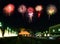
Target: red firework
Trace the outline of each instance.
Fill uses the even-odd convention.
[[[30,13],[34,12],[34,9],[31,7],[28,8],[28,13]]]
[[[14,6],[13,4],[9,4],[3,8],[4,13],[8,14],[9,15],[13,12],[15,7]]]

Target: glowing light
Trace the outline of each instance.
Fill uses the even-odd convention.
[[[31,34],[26,31],[23,31],[19,33],[20,35],[29,34],[27,35]]]
[[[43,9],[41,5],[37,5],[35,9],[37,11],[42,11],[42,9]]]
[[[60,29],[57,30],[60,31]]]
[[[50,34],[47,34],[47,36],[50,36]]]
[[[10,17],[10,14],[14,11],[14,7],[15,8],[13,4],[9,4],[3,8],[4,13],[8,14]]]
[[[30,33],[24,29],[22,29],[19,34],[20,35],[24,36],[28,36],[29,38],[30,34]]]
[[[54,32],[55,32],[54,28],[53,31]]]
[[[15,31],[13,32],[8,31],[10,32],[7,31],[9,30],[5,30],[4,37],[9,37],[18,36]]]
[[[33,21],[32,20],[33,15],[34,13],[34,9],[31,7],[29,7],[28,10],[29,22]]]
[[[44,36],[47,36],[45,33]]]
[[[29,22],[31,22],[32,21],[33,13],[28,13],[29,17]]]
[[[2,23],[0,21],[0,27],[2,27]]]
[[[2,32],[0,28],[0,37],[2,37]]]
[[[5,30],[4,37],[8,36],[9,34],[8,35],[8,30]]]
[[[38,19],[40,17],[42,9],[43,9],[42,5],[37,5],[35,8],[35,9],[38,13]]]
[[[47,12],[50,18],[50,15],[52,15],[56,13],[57,11],[56,7],[53,5],[49,5],[47,9]]]
[[[26,12],[26,6],[25,5],[21,5],[20,7],[19,5],[18,11],[23,14]]]

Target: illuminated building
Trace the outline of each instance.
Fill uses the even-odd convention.
[[[19,33],[19,35],[29,37],[31,36],[31,34],[23,28]]]

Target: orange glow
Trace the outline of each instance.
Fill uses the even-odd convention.
[[[18,34],[20,35],[24,35],[25,34],[29,35],[30,33],[26,31],[22,31]]]
[[[27,31],[24,30],[26,29],[22,29],[19,33],[19,35],[23,35],[21,36],[25,35],[23,36],[29,36],[31,34]]]

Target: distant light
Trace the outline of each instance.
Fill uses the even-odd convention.
[[[57,30],[60,31],[60,29]]]
[[[48,33],[48,31],[45,32]]]
[[[47,36],[50,36],[50,34],[47,34]]]
[[[44,36],[47,36],[45,33]]]
[[[3,8],[4,13],[8,14],[10,17],[10,15],[14,10],[15,8],[13,4],[9,4]]]
[[[18,9],[19,12],[23,14],[24,13],[25,13],[27,9],[25,5],[20,5]]]
[[[7,30],[11,28],[7,27]]]
[[[55,32],[55,29],[53,29],[53,32]]]
[[[46,34],[45,30],[43,33]]]
[[[0,27],[2,27],[2,23],[0,21]]]

